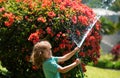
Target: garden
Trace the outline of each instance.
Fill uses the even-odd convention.
[[[73,31],[76,37],[77,36],[83,36],[84,32],[86,32],[86,27],[87,27],[92,23],[94,22],[94,19],[96,15],[90,7],[84,4],[83,4],[81,0],[0,0],[0,74],[0,78],[45,78],[44,75],[43,70],[38,69],[37,67],[30,62],[30,58],[33,46],[38,42],[42,40],[48,40],[52,44],[53,54],[55,56],[60,56],[65,55],[65,54],[70,52],[76,45],[73,40],[73,34],[71,37],[71,31]],[[106,34],[108,35],[120,30],[120,26],[119,28],[120,23],[115,24],[110,21],[106,22],[107,18],[102,18],[96,22],[93,29],[90,31],[82,45],[79,54],[75,55],[69,60],[65,62],[60,64],[61,66],[65,66],[72,63],[76,58],[80,58],[82,62],[79,68],[79,66],[64,74],[61,74],[61,78],[83,78],[84,75],[84,77],[93,78],[94,75],[90,77],[90,73],[92,70],[92,72],[101,70],[101,68],[105,68],[105,70],[110,69],[109,71],[116,70],[115,75],[116,78],[118,78],[118,73],[120,73],[120,47],[119,43],[114,47],[113,48],[110,54],[105,55],[101,55],[101,50],[100,45],[102,38],[102,37],[101,33]],[[99,69],[94,69],[97,67]],[[72,29],[72,27],[74,28],[76,29]],[[107,77],[103,77],[101,78],[105,78]],[[115,0],[118,1],[120,0]],[[120,2],[115,2],[118,3]],[[88,71],[91,70],[90,72]]]

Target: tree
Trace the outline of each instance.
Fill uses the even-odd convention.
[[[116,0],[113,5],[112,5],[110,9],[117,12],[118,11],[120,11],[120,0]]]

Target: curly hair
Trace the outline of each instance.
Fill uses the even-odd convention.
[[[41,69],[42,68],[42,64],[45,60],[44,55],[43,54],[46,49],[47,49],[47,45],[45,44],[40,43],[42,42],[46,42],[50,44],[48,41],[42,41],[38,42],[34,45],[33,50],[31,56],[31,61],[33,65],[38,66],[36,67]]]

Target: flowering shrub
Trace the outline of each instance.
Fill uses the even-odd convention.
[[[112,53],[114,57],[113,60],[116,61],[120,58],[120,42],[114,46],[111,51],[111,53]]]
[[[65,29],[68,28],[72,25],[77,26],[79,26],[84,29],[84,27],[89,26],[89,24],[93,22],[93,19],[95,15],[91,9],[85,5],[81,3],[81,0],[0,0],[0,51],[0,59],[2,63],[3,66],[7,68],[7,70],[11,72],[11,77],[30,78],[44,78],[43,71],[38,69],[29,62],[32,49],[33,45],[37,42],[44,39],[50,41],[53,47],[53,55],[60,56],[65,54],[69,52],[74,48],[75,44],[74,44],[69,36],[69,29]],[[79,52],[79,56],[81,57],[83,63],[81,65],[84,72],[86,71],[85,66],[87,63],[92,62],[97,63],[97,59],[99,58],[100,54],[99,49],[100,51],[99,41],[100,43],[101,37],[99,32],[100,28],[100,25],[98,21],[95,26],[89,34],[82,46],[81,48],[81,52]],[[81,77],[81,75],[75,75],[79,73],[79,69],[76,67],[71,71],[65,74],[61,74],[62,78],[72,78]],[[68,61],[64,63],[61,63],[62,66],[67,65],[74,61],[76,57],[73,57]],[[83,32],[78,30],[75,30],[77,35],[80,36]]]

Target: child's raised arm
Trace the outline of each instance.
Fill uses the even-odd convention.
[[[69,65],[64,67],[59,67],[58,70],[59,72],[64,73],[68,72],[69,71],[81,63],[80,59],[76,59],[76,61]]]
[[[77,46],[75,49],[61,57],[58,57],[58,62],[62,62],[66,61],[71,58],[74,54],[80,50]]]

